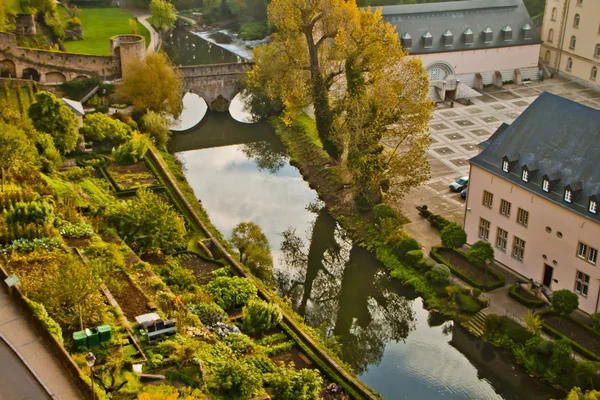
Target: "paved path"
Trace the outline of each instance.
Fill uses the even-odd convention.
[[[79,400],[84,398],[72,382],[70,377],[64,370],[45,345],[42,338],[38,336],[21,311],[7,293],[4,287],[0,291],[0,331],[10,343],[14,346],[29,365],[58,399],[63,400]],[[0,380],[0,399],[37,399],[40,397],[18,397],[4,396],[4,383]],[[4,363],[0,360],[0,375],[4,376],[6,369]],[[11,381],[12,390],[16,390],[20,380]]]
[[[13,351],[9,345],[0,338],[0,364],[2,367],[2,373],[0,373],[0,399],[49,399],[50,397],[37,380],[31,373],[21,360]]]
[[[147,10],[137,9],[131,9],[130,11],[142,25],[148,29],[150,33],[150,42],[147,47],[148,53],[156,51],[159,47],[160,41],[160,37],[158,33],[146,19],[152,16],[150,15]]]

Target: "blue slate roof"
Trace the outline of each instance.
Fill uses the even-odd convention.
[[[405,48],[409,49],[409,54],[423,54],[537,44],[543,43],[540,38],[522,0],[472,0],[462,1],[373,7],[382,11],[383,19],[395,26],[399,36]],[[487,39],[484,32],[491,32],[491,40]],[[427,39],[430,34],[432,39]]]
[[[596,215],[588,211],[590,199],[600,200],[600,111],[546,92],[540,96],[509,126],[501,126],[491,138],[481,144],[484,149],[481,153],[471,159],[471,163],[538,195],[596,222],[600,222],[600,208]],[[563,200],[565,187],[573,191],[573,200],[570,204]],[[542,191],[542,181],[545,176],[550,182],[550,192]],[[522,171],[525,166],[530,171],[528,183],[522,180]],[[509,160],[511,165],[508,173],[502,171],[503,160]]]

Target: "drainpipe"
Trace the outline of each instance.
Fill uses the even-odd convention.
[[[561,44],[559,50],[559,55],[558,62],[556,70],[556,75],[558,76],[559,75],[561,59],[564,46],[564,42],[566,34],[566,27],[567,25],[569,8],[571,0],[566,0],[566,3],[565,10],[563,18],[564,22],[563,24],[562,33]]]
[[[599,286],[597,300],[596,305],[595,312],[600,312],[599,308],[600,302],[600,288]],[[598,279],[597,279],[600,285],[600,278]]]

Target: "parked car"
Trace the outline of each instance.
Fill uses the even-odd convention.
[[[450,190],[454,192],[460,192],[468,186],[469,177],[468,176],[464,176],[457,179],[449,185]]]
[[[461,197],[464,199],[466,199],[467,194],[467,190],[469,189],[466,188],[462,190],[461,193]]]

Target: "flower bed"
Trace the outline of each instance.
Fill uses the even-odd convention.
[[[492,290],[504,286],[505,280],[503,276],[490,268],[487,273],[487,282],[484,286],[485,277],[486,273],[485,270],[474,265],[468,260],[466,256],[452,249],[448,249],[437,246],[432,248],[431,253],[431,257],[438,262],[442,263],[451,269],[452,273],[473,287],[483,290]]]
[[[532,295],[526,291],[518,284],[515,284],[510,287],[509,292],[509,296],[516,300],[518,302],[528,307],[539,308],[543,307],[546,303],[542,300]]]
[[[556,338],[566,337],[572,341],[572,345],[575,350],[591,360],[600,361],[600,335],[596,334],[591,328],[571,317],[561,317],[555,312],[551,310],[539,313],[543,319],[543,327],[545,331]]]

